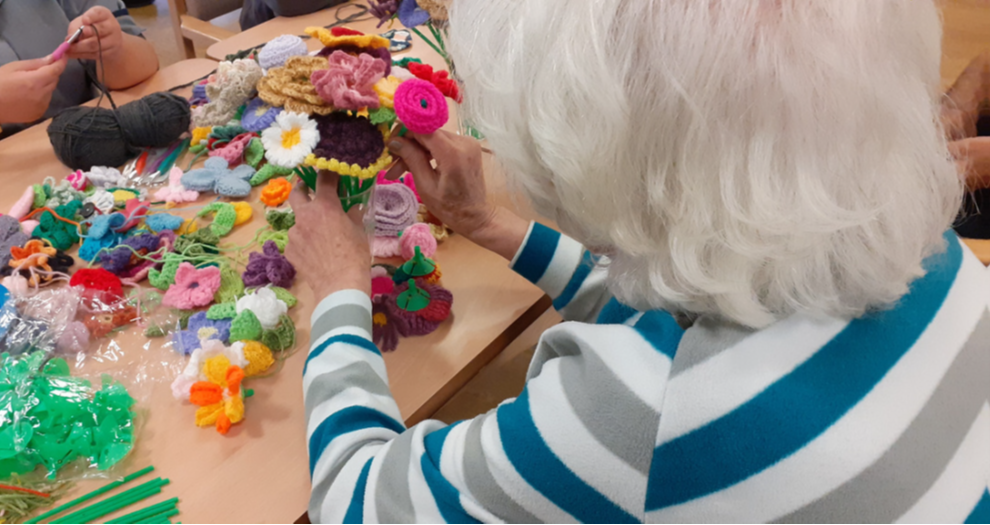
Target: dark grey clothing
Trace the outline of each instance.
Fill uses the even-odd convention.
[[[348,0],[245,0],[240,19],[241,29],[245,30],[278,16],[299,16],[311,13],[346,2]]]
[[[124,32],[134,35],[140,35],[142,31],[130,16],[122,0],[0,0],[0,66],[11,62],[45,57],[53,52],[66,38],[70,22],[94,6],[103,6],[114,12]],[[85,74],[85,67],[96,73],[92,62],[75,60],[69,60],[60,80],[44,118],[49,118],[63,109],[78,105],[92,98],[98,93]],[[28,126],[11,124],[3,126],[3,133],[0,137],[7,136]]]

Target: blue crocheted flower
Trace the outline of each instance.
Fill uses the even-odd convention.
[[[224,319],[212,320],[208,319],[206,311],[201,311],[191,316],[188,320],[187,329],[173,333],[173,342],[177,351],[183,354],[188,355],[197,349],[201,347],[200,330],[204,328],[213,329],[212,333],[204,339],[217,339],[224,343],[227,342],[230,336],[231,319]]]
[[[241,118],[241,126],[247,131],[259,133],[271,126],[274,122],[281,109],[269,105],[259,98],[256,98],[249,102]]]
[[[400,21],[405,27],[410,28],[424,24],[430,20],[430,16],[429,12],[419,7],[415,0],[403,0],[400,5],[397,13]]]
[[[186,189],[203,192],[211,191],[224,196],[233,197],[244,197],[250,194],[251,186],[248,181],[255,173],[255,169],[248,165],[243,164],[231,170],[226,160],[220,157],[212,157],[204,163],[203,168],[188,171],[181,177],[181,183]]]
[[[183,218],[178,216],[166,213],[156,213],[145,217],[145,224],[153,231],[157,233],[164,230],[176,230],[183,224]]]
[[[78,252],[79,257],[87,261],[92,261],[102,249],[114,247],[120,242],[122,235],[114,230],[123,226],[126,221],[126,217],[120,213],[111,213],[113,214],[100,215],[93,218],[89,221],[90,225],[83,243]]]

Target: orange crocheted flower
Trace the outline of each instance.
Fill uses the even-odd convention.
[[[244,370],[238,366],[230,364],[226,357],[221,356],[208,359],[203,368],[215,368],[211,365],[226,366],[222,377],[211,377],[209,381],[199,381],[193,384],[190,390],[190,402],[200,407],[197,411],[195,417],[197,426],[215,425],[216,430],[222,434],[226,434],[232,425],[242,421],[244,413],[243,395],[241,391],[241,383],[245,376]]]
[[[31,268],[38,268],[49,272],[53,271],[51,267],[48,263],[49,257],[54,257],[58,251],[45,240],[33,239],[25,243],[24,247],[12,246],[11,251],[12,257],[8,264],[10,267],[23,270]],[[42,276],[32,273],[29,282],[32,286],[37,286]]]
[[[270,180],[262,191],[260,197],[261,201],[267,206],[272,207],[277,207],[287,200],[292,190],[292,185],[286,178],[281,177]]]

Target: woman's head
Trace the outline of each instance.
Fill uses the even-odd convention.
[[[836,1],[832,0],[454,0],[451,11],[450,47],[465,87],[465,111],[539,210],[587,246],[609,247],[609,283],[616,296],[631,306],[717,314],[749,326],[762,326],[793,312],[854,316],[896,301],[922,271],[921,260],[942,247],[941,237],[957,211],[963,190],[946,153],[936,111],[941,35],[938,13],[931,0]]]

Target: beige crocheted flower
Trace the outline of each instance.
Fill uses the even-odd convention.
[[[240,59],[232,62],[222,62],[218,65],[217,73],[212,76],[206,86],[206,91],[210,102],[204,105],[194,116],[194,123],[196,127],[201,127],[225,125],[235,116],[237,109],[249,99],[256,85],[265,73],[255,60]]]
[[[325,101],[317,94],[316,89],[310,81],[310,77],[313,72],[328,67],[327,58],[315,56],[295,56],[288,59],[285,66],[269,69],[266,76],[257,83],[258,94],[261,99],[272,106],[281,107],[288,111],[300,113],[326,115],[335,109]]]
[[[448,20],[447,2],[443,0],[416,0],[419,7],[425,10],[430,14],[430,18],[435,21],[444,21]]]

